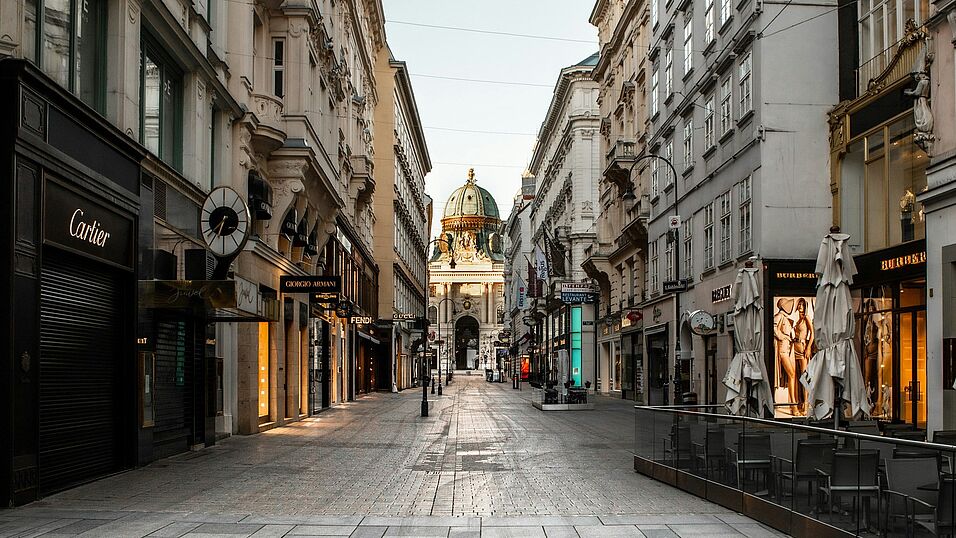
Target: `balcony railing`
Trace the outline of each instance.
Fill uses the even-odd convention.
[[[609,149],[606,155],[607,162],[610,164],[614,161],[624,159],[632,160],[635,156],[636,143],[634,141],[625,139],[618,139]]]
[[[953,475],[956,451],[956,431],[936,431],[932,443],[923,442],[926,432],[905,424],[880,424],[875,421],[846,421],[836,430],[832,420],[810,425],[802,422],[723,415],[721,406],[652,407],[640,406],[636,408],[634,470],[755,518],[788,534],[804,536],[903,535],[930,536],[929,528],[953,528],[956,510],[956,479]]]
[[[871,82],[879,80],[885,84],[890,84],[909,74],[915,64],[922,43],[904,38],[874,56],[860,65],[856,72],[857,78],[858,96],[864,94],[869,88]]]

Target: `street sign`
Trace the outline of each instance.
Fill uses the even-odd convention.
[[[669,280],[663,282],[663,293],[673,293],[686,291],[687,287],[686,281],[682,280]]]
[[[670,229],[679,229],[681,226],[682,220],[680,215],[672,215],[668,217],[668,224]]]

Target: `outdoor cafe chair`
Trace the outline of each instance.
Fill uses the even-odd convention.
[[[956,446],[956,430],[940,430],[933,433],[932,442],[938,444],[952,445]]]
[[[878,474],[879,452],[875,450],[839,450],[833,453],[833,459],[829,472],[825,470],[817,470],[821,475],[821,484],[818,491],[826,503],[828,513],[832,515],[832,509],[835,503],[841,502],[842,498],[849,496],[853,498],[853,510],[856,515],[858,501],[867,503],[863,506],[864,527],[868,526],[869,499],[879,499],[880,490]]]
[[[819,478],[818,469],[829,469],[833,452],[836,448],[836,440],[831,438],[810,438],[797,441],[795,456],[793,461],[783,458],[775,458],[778,466],[774,475],[777,482],[775,489],[779,501],[785,494],[784,483],[790,481],[790,494],[795,495],[801,483],[807,483],[807,499],[809,504],[812,498],[813,487]]]
[[[704,436],[703,444],[695,444],[695,468],[704,472],[704,476],[709,479],[715,478],[715,473],[721,472],[726,463],[725,440],[723,428],[718,425],[710,425],[706,430]]]
[[[668,437],[664,439],[664,443],[665,461],[670,464],[679,469],[686,468],[686,464],[692,462],[692,447],[690,426],[685,423],[674,424]]]
[[[911,504],[914,508],[911,513],[915,513],[915,506],[919,506],[931,513],[923,514],[918,514],[914,516],[915,523],[925,528],[937,536],[953,536],[956,531],[956,514],[954,508],[956,501],[956,477],[943,475],[939,480],[939,492],[935,506],[917,499],[910,498]]]
[[[936,483],[939,477],[937,459],[931,458],[889,459],[885,461],[886,487],[883,491],[883,521],[881,526],[884,534],[889,530],[890,524],[902,519],[905,525],[907,537],[912,535],[912,516],[932,514],[932,510],[925,505],[935,505],[938,493],[925,486]],[[920,504],[912,503],[913,499],[919,500]]]
[[[919,441],[926,441],[926,431],[922,430],[892,430],[890,437],[901,439],[905,439]]]
[[[771,438],[769,433],[763,432],[741,432],[738,437],[737,449],[733,451],[734,457],[733,462],[738,488],[742,491],[747,491],[745,482],[748,471],[753,472],[755,479],[761,473],[764,478],[764,484],[768,484],[771,467]]]

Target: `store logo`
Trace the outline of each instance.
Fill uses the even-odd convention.
[[[712,290],[712,303],[717,303],[729,300],[732,298],[732,285],[727,285],[716,289]]]
[[[881,270],[886,271],[894,270],[902,268],[906,266],[925,264],[926,262],[926,251],[882,260],[881,263]]]
[[[82,220],[84,213],[82,209],[77,208],[73,213],[69,226],[69,234],[73,237],[99,247],[104,248],[107,241],[111,234],[103,230],[98,221],[94,220],[90,223]]]

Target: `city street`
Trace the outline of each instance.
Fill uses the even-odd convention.
[[[776,534],[747,518],[633,472],[631,455],[633,436],[632,402],[598,397],[596,411],[542,413],[530,406],[531,390],[514,391],[509,384],[492,384],[461,372],[441,397],[431,395],[430,417],[419,417],[421,392],[378,393],[299,422],[257,435],[231,437],[208,449],[175,456],[43,499],[32,504],[0,513],[0,536],[311,536],[584,536],[771,536]]]

